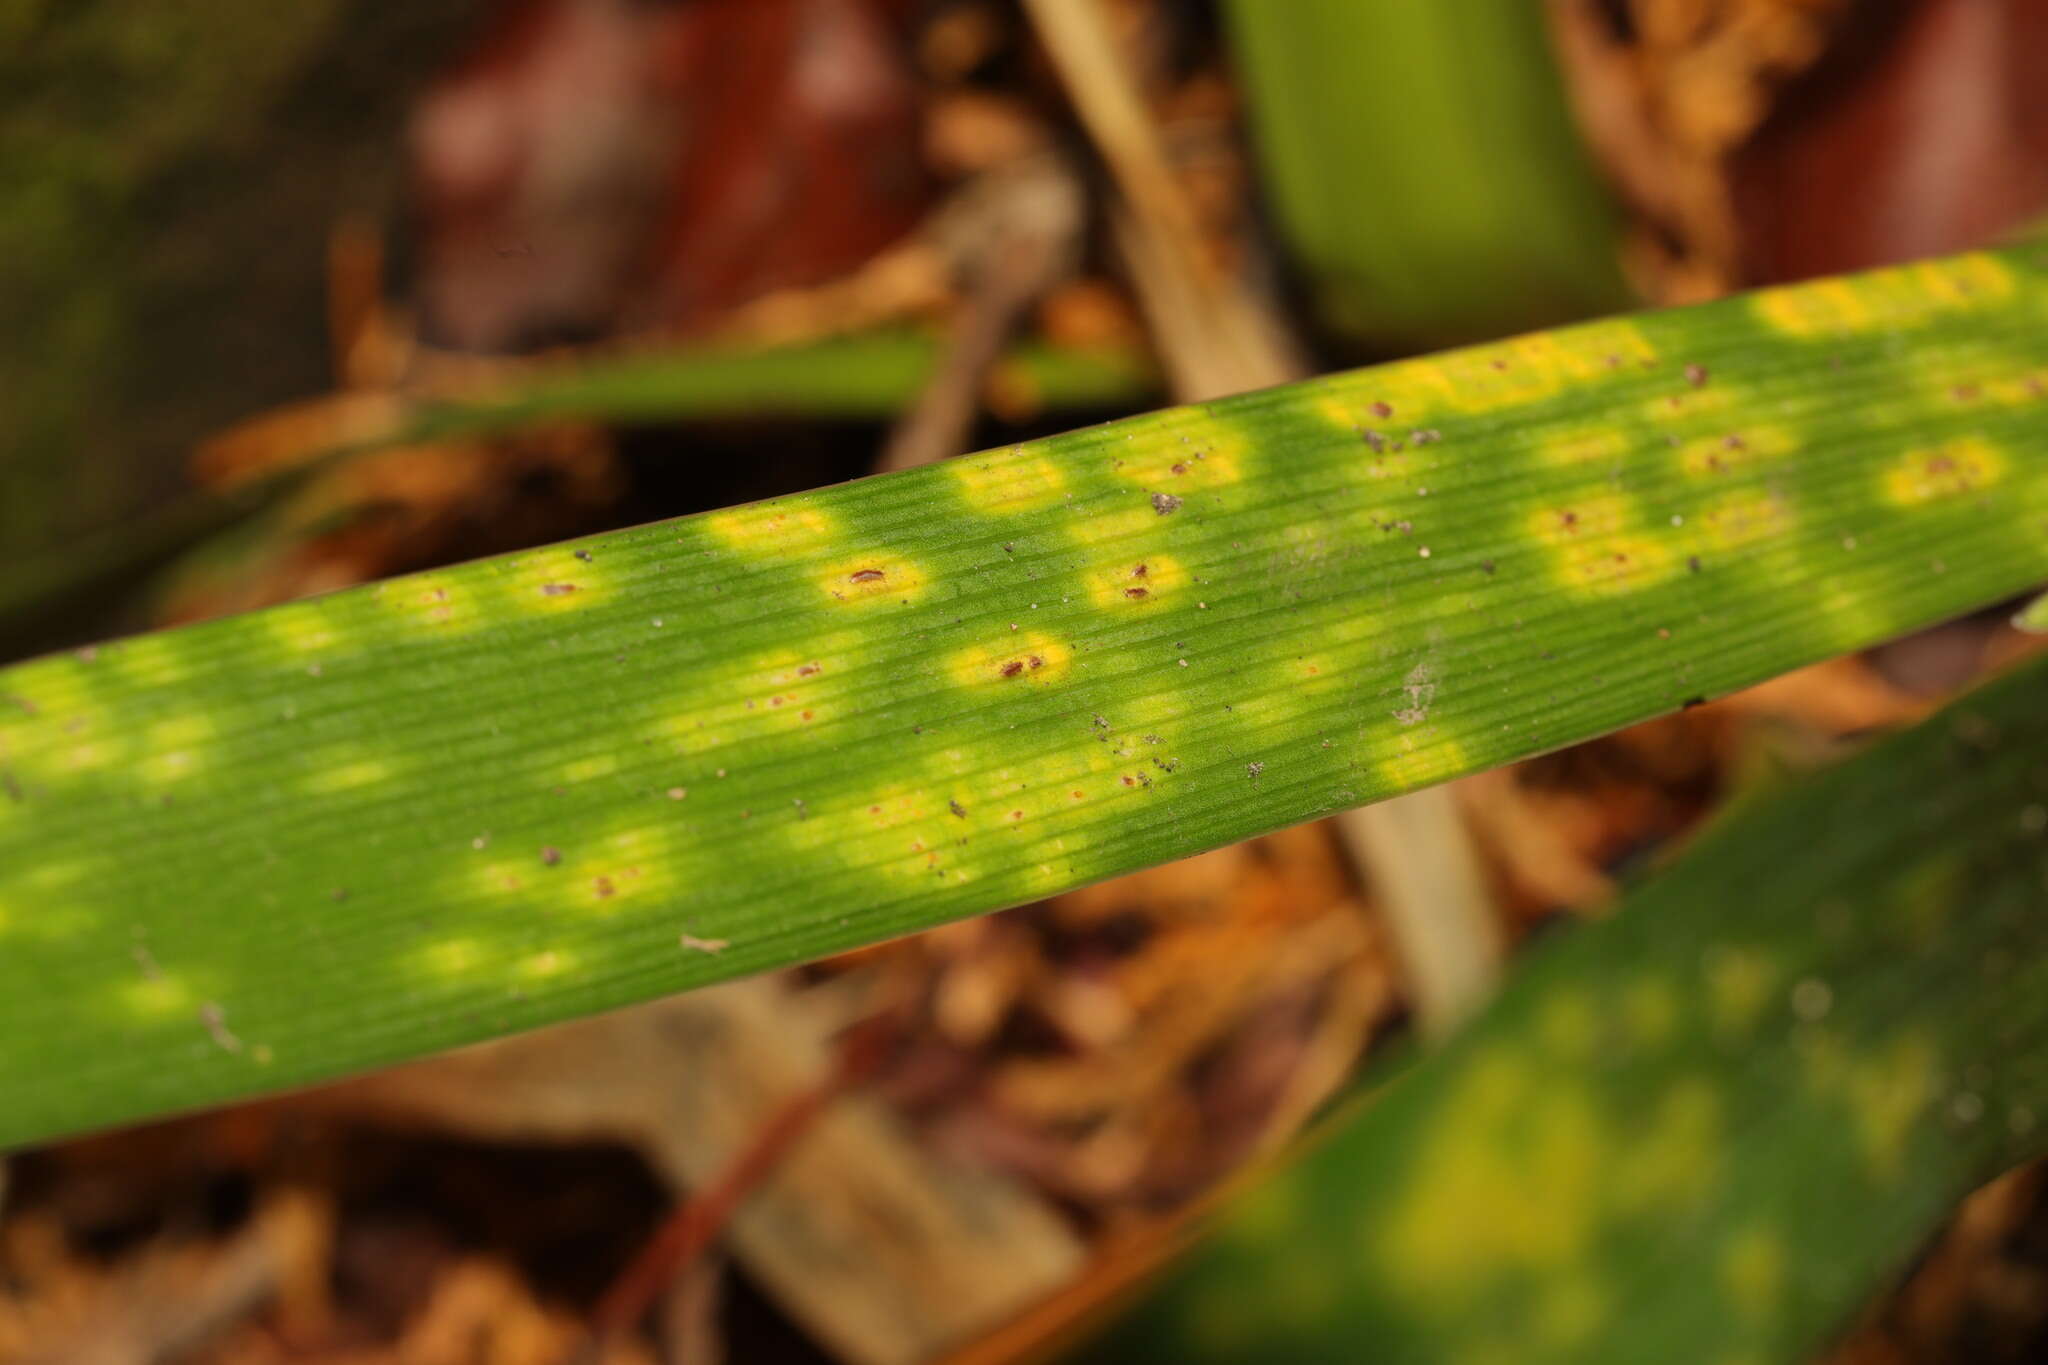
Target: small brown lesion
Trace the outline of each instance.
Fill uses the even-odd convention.
[[[871,584],[883,581],[886,577],[885,571],[879,568],[868,567],[857,570],[848,575],[848,582],[855,584]]]

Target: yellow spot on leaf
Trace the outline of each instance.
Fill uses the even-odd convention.
[[[1874,1174],[1887,1181],[1896,1181],[1902,1173],[1905,1151],[1915,1123],[1924,1114],[1933,1096],[1936,1058],[1934,1050],[1924,1039],[1909,1036],[1896,1040],[1889,1048],[1862,1061],[1850,1062],[1846,1072],[1847,1096],[1863,1152]]]
[[[1717,501],[1696,519],[1705,542],[1717,549],[1732,549],[1780,537],[1789,531],[1795,520],[1785,500],[1773,492],[1751,495],[1738,494]]]
[[[1665,579],[1671,572],[1673,558],[1667,546],[1648,537],[1621,535],[1598,543],[1571,547],[1560,552],[1560,578],[1570,586],[1603,595],[1635,591]]]
[[[323,764],[308,775],[303,784],[306,791],[317,794],[325,794],[357,789],[386,782],[394,775],[394,768],[388,761],[366,757],[353,758],[337,758]]]
[[[1172,597],[1187,584],[1188,576],[1177,560],[1168,555],[1154,554],[1126,561],[1120,561],[1095,571],[1089,578],[1091,597],[1099,607],[1145,608]]]
[[[1573,1062],[1589,1059],[1599,1042],[1600,1018],[1592,1002],[1584,993],[1567,988],[1558,988],[1549,993],[1540,1008],[1538,1028],[1543,1045],[1559,1058]]]
[[[1542,333],[1512,341],[1445,353],[1433,362],[1416,362],[1429,366],[1421,372],[1435,380],[1441,388],[1444,401],[1464,411],[1484,411],[1536,402],[1558,392],[1568,376],[1560,363],[1555,343]]]
[[[1161,534],[1161,519],[1149,506],[1136,506],[1077,518],[1068,526],[1069,539],[1086,546],[1100,546],[1141,537],[1155,537]]]
[[[1997,484],[2008,467],[2001,452],[1978,437],[1960,437],[1911,453],[1893,465],[1884,475],[1884,492],[1888,501],[1899,506],[1915,506],[1969,495]]]
[[[108,648],[108,658],[124,676],[152,686],[173,684],[191,676],[195,663],[188,657],[183,637],[155,634],[124,640]]]
[[[2014,281],[2008,266],[1991,255],[1979,253],[1948,260],[1884,269],[1849,279],[1833,279],[1760,291],[1751,304],[1765,324],[1796,337],[1828,337],[1878,329],[1921,326],[1943,315],[1962,313],[1999,303],[2011,295]]]
[[[1554,1350],[1567,1351],[1583,1344],[1609,1317],[1613,1306],[1611,1292],[1598,1280],[1588,1275],[1573,1275],[1552,1280],[1536,1305],[1534,1316],[1534,1335],[1544,1346]]]
[[[605,777],[617,771],[619,765],[616,756],[608,754],[600,754],[572,761],[563,766],[561,773],[564,780],[570,782],[582,782]]]
[[[1737,472],[1762,461],[1782,456],[1798,448],[1798,441],[1785,429],[1771,425],[1749,425],[1692,439],[1682,446],[1679,453],[1681,467],[1686,474],[1696,477],[1716,476]]]
[[[529,611],[554,612],[578,610],[605,600],[612,592],[610,582],[595,560],[584,560],[567,550],[549,550],[526,554],[517,561],[517,575],[512,580],[511,597],[514,604]]]
[[[958,652],[947,661],[947,674],[960,686],[1006,686],[1045,685],[1065,680],[1071,665],[1071,651],[1067,646],[1040,632],[1019,632],[985,645]]]
[[[557,977],[575,965],[575,957],[556,949],[549,949],[528,957],[518,964],[518,975],[529,980],[545,980]]]
[[[815,506],[766,503],[728,510],[708,516],[704,524],[729,547],[744,552],[793,556],[813,550],[837,534],[837,528],[827,513]]]
[[[1717,1032],[1725,1036],[1749,1032],[1759,1022],[1763,1010],[1774,997],[1780,984],[1781,968],[1755,949],[1723,945],[1709,950],[1703,958],[1702,969],[1710,1020]]]
[[[1618,429],[1602,427],[1561,433],[1546,439],[1539,448],[1540,458],[1546,463],[1558,466],[1571,466],[1612,463],[1621,460],[1628,453],[1629,443],[1624,433]]]
[[[1721,1098],[1710,1083],[1695,1076],[1675,1080],[1658,1098],[1646,1121],[1632,1127],[1627,1141],[1619,1147],[1610,1175],[1609,1194],[1616,1214],[1632,1217],[1672,1213],[1677,1202],[1705,1200],[1720,1172],[1725,1149]]]
[[[464,631],[477,628],[484,623],[485,615],[478,607],[470,588],[443,574],[426,574],[391,580],[371,588],[373,599],[397,612],[408,621],[439,631]]]
[[[340,639],[323,608],[308,604],[288,604],[262,613],[260,618],[271,636],[283,649],[296,654],[311,654],[331,649]]]
[[[920,566],[902,557],[884,553],[876,553],[838,561],[824,571],[817,580],[820,589],[832,600],[850,605],[869,603],[899,603],[919,599],[927,585],[927,575]]]
[[[1647,402],[1640,411],[1655,424],[1666,425],[1690,425],[1690,419],[1709,417],[1726,411],[1736,405],[1738,392],[1731,386],[1716,379],[1711,386],[1703,388],[1689,388],[1661,395]]]
[[[1147,490],[1178,496],[1237,483],[1242,477],[1241,459],[1234,449],[1218,441],[1212,433],[1184,443],[1177,438],[1159,442],[1156,448],[1141,451],[1128,447],[1111,447],[1112,471],[1118,478]],[[1156,510],[1147,513],[1157,518]]]
[[[123,1008],[130,1014],[144,1018],[162,1018],[187,1013],[197,1007],[196,996],[189,983],[153,968],[148,976],[122,982],[117,989],[117,996]]]
[[[959,483],[963,498],[977,511],[994,514],[1033,510],[1054,504],[1063,497],[1067,482],[1058,465],[1043,456],[1029,455],[1021,451],[1008,451],[970,456],[946,462],[945,467]]]
[[[1762,1227],[1750,1227],[1732,1236],[1721,1254],[1719,1269],[1722,1286],[1738,1315],[1752,1322],[1762,1322],[1774,1317],[1782,1307],[1788,1264],[1788,1254],[1782,1236]]]
[[[1450,738],[1425,734],[1418,736],[1417,730],[1426,731],[1431,727],[1420,726],[1403,732],[1394,741],[1395,753],[1378,763],[1379,774],[1399,791],[1423,787],[1461,775],[1470,770],[1470,763],[1462,745]]]
[[[145,778],[157,782],[169,781],[190,773],[202,762],[204,746],[218,733],[211,717],[195,713],[163,721],[152,726],[147,733],[145,746],[147,751],[142,767]]]
[[[1517,1054],[1498,1050],[1481,1056],[1463,1071],[1430,1128],[1432,1138],[1395,1182],[1400,1192],[1381,1239],[1370,1248],[1380,1260],[1380,1271],[1399,1291],[1450,1310],[1475,1298],[1487,1281],[1508,1273],[1538,1270],[1553,1274],[1586,1253],[1598,1225],[1598,1196],[1615,1152],[1585,1093],[1548,1071],[1538,1072]]]
[[[446,977],[464,977],[476,973],[486,960],[487,954],[484,945],[474,938],[448,938],[435,941],[422,946],[417,955],[420,966],[431,974]]]
[[[1625,983],[1620,992],[1619,1009],[1622,1024],[1631,1040],[1639,1047],[1653,1049],[1661,1047],[1670,1041],[1679,1014],[1679,999],[1671,983],[1659,978],[1641,977]]]
[[[1583,546],[1612,537],[1628,525],[1634,514],[1633,500],[1621,494],[1593,494],[1558,506],[1543,508],[1531,517],[1529,527],[1532,536],[1544,544],[1555,547]]]

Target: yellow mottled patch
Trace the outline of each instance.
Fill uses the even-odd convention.
[[[1781,967],[1755,949],[1727,946],[1710,949],[1702,958],[1702,972],[1710,1020],[1716,1031],[1725,1036],[1747,1032],[1754,1028],[1781,985]]]
[[[885,832],[898,830],[934,820],[938,814],[945,813],[944,798],[925,788],[897,785],[871,795],[866,804],[859,807],[854,822],[857,828]]]
[[[459,896],[465,890],[488,895],[518,892],[528,889],[534,882],[535,872],[541,865],[534,861],[517,862],[510,860],[498,860],[471,870],[463,874],[462,885],[456,889]]]
[[[1088,578],[1092,598],[1097,606],[1142,609],[1176,597],[1188,584],[1188,575],[1177,560],[1168,555],[1154,554],[1126,561],[1119,561],[1095,570]]]
[[[869,603],[914,601],[923,595],[928,585],[928,574],[919,564],[900,556],[878,552],[839,561],[823,572],[816,580],[821,591],[834,601],[851,605]]]
[[[2002,302],[2012,296],[2016,282],[2009,267],[1992,254],[1977,252],[1940,260],[1922,262],[1905,268],[1928,294],[1950,310],[1966,310]]]
[[[2009,268],[1992,256],[1980,253],[1948,260],[1880,270],[1849,280],[1834,279],[1760,291],[1751,305],[1766,324],[1791,336],[1808,337],[1842,335],[1882,328],[1922,325],[1940,316],[1994,305],[2010,297],[2014,282]]]
[[[1597,427],[1561,433],[1545,439],[1539,447],[1539,456],[1545,463],[1558,466],[1572,466],[1613,463],[1623,458],[1628,452],[1629,442],[1625,432],[1612,427]]]
[[[1093,547],[1147,535],[1156,536],[1161,535],[1161,518],[1148,506],[1138,506],[1074,519],[1068,526],[1069,538],[1080,544]]]
[[[315,794],[325,794],[357,789],[386,782],[394,775],[395,769],[389,761],[370,757],[352,758],[337,756],[322,764],[306,776],[302,784],[303,790]]]
[[[1860,291],[1841,279],[1827,279],[1816,282],[1762,290],[1753,296],[1752,307],[1765,324],[1778,331],[1797,337],[1834,335],[1866,330],[1878,322]]]
[[[1569,1061],[1582,1061],[1592,1054],[1599,1041],[1600,1019],[1593,1002],[1582,992],[1566,988],[1551,991],[1539,1011],[1538,1032],[1544,1047],[1560,1058]]]
[[[1959,437],[1923,450],[1911,452],[1888,469],[1882,478],[1885,499],[1897,506],[1914,506],[1966,496],[1997,484],[2009,465],[2002,453],[1979,437]]]
[[[1882,1051],[1848,1063],[1845,1072],[1846,1094],[1862,1151],[1875,1176],[1894,1182],[1902,1175],[1905,1152],[1915,1124],[1925,1112],[1934,1095],[1936,1056],[1934,1048],[1922,1037],[1908,1036],[1899,1038]]]
[[[1297,1182],[1275,1179],[1260,1182],[1231,1204],[1229,1217],[1220,1232],[1223,1237],[1254,1250],[1276,1247],[1293,1236],[1307,1213]]]
[[[1634,500],[1623,494],[1592,494],[1557,506],[1543,508],[1530,517],[1528,524],[1531,535],[1543,544],[1554,547],[1582,546],[1612,537],[1629,525],[1635,514]]]
[[[586,561],[563,549],[529,553],[520,558],[510,594],[512,602],[523,609],[538,612],[560,612],[577,610],[599,603],[612,595],[612,584],[594,561]]]
[[[1791,529],[1797,520],[1786,501],[1775,493],[1736,494],[1717,501],[1696,518],[1696,522],[1705,543],[1716,549],[1733,549],[1780,537]]]
[[[1734,387],[1718,380],[1703,388],[1690,388],[1658,396],[1644,404],[1641,411],[1653,423],[1661,425],[1690,425],[1693,419],[1702,419],[1722,413],[1735,406],[1740,395]]]
[[[1597,379],[1630,368],[1653,364],[1659,359],[1656,349],[1633,323],[1623,318],[1576,326],[1544,334],[1556,363],[1571,378],[1579,380]]]
[[[1719,1176],[1725,1151],[1723,1102],[1712,1084],[1698,1077],[1684,1077],[1673,1082],[1657,1100],[1646,1121],[1630,1128],[1628,1139],[1620,1145],[1609,1173],[1608,1195],[1617,1214],[1634,1217],[1662,1212],[1668,1215],[1679,1201],[1694,1202],[1705,1199]]]
[[[1147,490],[1176,495],[1235,484],[1243,478],[1241,451],[1230,444],[1205,437],[1187,441],[1174,440],[1155,450],[1139,451],[1128,448],[1114,451],[1112,470],[1117,477]]]
[[[73,771],[92,771],[106,768],[126,759],[129,746],[125,740],[112,736],[99,736],[91,724],[78,724],[79,717],[65,725],[66,734],[77,738],[63,749],[63,766]]]
[[[679,753],[703,753],[745,736],[766,733],[784,733],[818,723],[833,710],[823,691],[825,681],[842,676],[849,667],[844,652],[858,637],[835,632],[812,641],[818,653],[807,655],[784,649],[755,657],[718,687],[692,693],[690,708],[655,724],[650,737],[671,743]]]
[[[195,663],[189,655],[182,635],[154,634],[136,637],[108,647],[107,657],[125,677],[151,685],[168,685],[184,680],[194,672]]]
[[[564,846],[556,855],[559,861],[551,865],[538,852],[531,863],[510,870],[510,875],[523,881],[523,889],[541,892],[553,901],[598,910],[612,910],[625,900],[672,889],[673,880],[660,830],[628,828],[594,841]]]
[[[1573,1275],[1551,1281],[1534,1309],[1534,1337],[1547,1348],[1563,1351],[1582,1345],[1610,1317],[1613,1306],[1611,1291],[1599,1280],[1587,1275]]]
[[[1783,427],[1765,424],[1746,426],[1720,434],[1697,437],[1686,442],[1679,450],[1680,466],[1687,475],[1697,477],[1722,475],[1739,471],[1763,461],[1780,457],[1797,449],[1800,442]]]
[[[2048,400],[2048,367],[2033,367],[2007,374],[2001,374],[1983,381],[1983,392],[1987,398],[2002,405],[2014,405]]]
[[[1378,763],[1376,771],[1399,791],[1420,788],[1461,775],[1470,770],[1471,765],[1463,746],[1455,740],[1438,736],[1417,736],[1412,730],[1401,734],[1395,742],[1395,752]]]
[[[1625,593],[1648,587],[1670,576],[1675,558],[1664,543],[1641,535],[1616,535],[1599,542],[1568,547],[1558,552],[1557,567],[1560,580],[1571,587],[1601,595]]]
[[[960,686],[1011,686],[1029,684],[1044,685],[1063,681],[1069,673],[1072,657],[1070,648],[1041,632],[1017,632],[989,644],[957,652],[946,662],[947,674]]]
[[[956,480],[965,501],[977,511],[994,514],[1032,510],[1055,504],[1065,494],[1066,480],[1058,465],[1043,456],[1028,455],[1019,450],[973,456],[947,461],[944,466]]]
[[[1721,1254],[1719,1264],[1720,1284],[1738,1315],[1752,1322],[1760,1322],[1775,1317],[1782,1309],[1789,1259],[1783,1236],[1767,1228],[1752,1226],[1732,1235]]]
[[[323,608],[305,604],[292,604],[274,608],[261,614],[261,619],[271,637],[285,650],[299,654],[309,654],[330,650],[340,638]]]
[[[474,975],[489,958],[485,945],[476,939],[467,937],[451,937],[421,945],[415,958],[420,968],[430,974],[445,977],[461,977]]]
[[[571,761],[561,768],[561,777],[568,782],[583,782],[608,776],[618,771],[619,763],[615,755],[599,754]]]
[[[159,782],[172,780],[190,773],[203,762],[205,746],[216,736],[217,728],[210,716],[193,713],[159,722],[148,730],[145,744],[147,755],[142,764],[143,775],[149,780]]]
[[[814,506],[791,506],[768,503],[728,510],[706,517],[705,526],[731,549],[754,553],[796,554],[812,550],[839,534],[834,522],[826,512]]]
[[[470,587],[459,583],[445,575],[419,575],[378,584],[372,590],[373,599],[399,613],[407,620],[441,631],[465,631],[484,625],[487,614],[480,608]]]
[[[1446,353],[1431,362],[1415,362],[1428,367],[1421,372],[1439,383],[1444,401],[1464,411],[1483,411],[1536,402],[1558,392],[1570,376],[1560,362],[1555,343],[1544,333],[1507,342]]]
[[[177,977],[154,971],[145,978],[122,981],[114,992],[122,1008],[132,1015],[147,1019],[157,1019],[187,1013],[197,1007],[196,993],[188,983]]]
[[[524,979],[537,981],[552,979],[572,969],[576,964],[575,956],[559,950],[549,949],[527,957],[517,964],[516,973]]]
[[[1631,1040],[1639,1047],[1651,1049],[1662,1047],[1670,1041],[1677,1023],[1680,1006],[1677,992],[1669,981],[1653,977],[1641,977],[1630,981],[1622,987],[1619,997],[1619,1011],[1622,1024]]]
[[[1552,1276],[1586,1253],[1598,1226],[1600,1189],[1620,1151],[1597,1119],[1589,1096],[1551,1071],[1539,1072],[1518,1054],[1497,1047],[1465,1068],[1430,1128],[1432,1137],[1390,1186],[1400,1191],[1385,1227],[1368,1245],[1382,1273],[1396,1289],[1447,1310],[1474,1297],[1486,1281],[1502,1274],[1539,1269]]]
[[[1929,855],[1902,876],[1889,901],[1897,922],[1916,946],[1929,946],[1937,942],[1956,910],[1966,903],[1965,881],[1966,863],[1962,858],[1952,855]]]
[[[1623,494],[1593,493],[1569,502],[1545,507],[1532,514],[1527,525],[1533,538],[1555,550],[1554,565],[1558,578],[1568,587],[1603,595],[1636,590],[1661,580],[1671,572],[1675,557],[1664,543],[1647,535],[1626,530],[1637,518],[1634,500]]]
[[[1443,406],[1444,378],[1434,360],[1416,359],[1385,365],[1334,381],[1340,386],[1318,401],[1316,411],[1336,425],[1357,431],[1374,430],[1396,437]]]

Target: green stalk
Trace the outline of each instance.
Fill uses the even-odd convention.
[[[1620,310],[1632,302],[1618,267],[1620,216],[1574,129],[1539,4],[1516,0],[1360,4],[1354,0],[1233,0],[1225,6],[1267,196],[1324,324],[1361,344],[1410,352]]]
[[[2048,577],[2048,265],[2031,245],[1564,330],[1131,419],[921,470],[521,553],[0,671],[0,1144],[281,1088],[807,958],[1049,894],[1576,741],[1991,602]]]
[[[1087,1351],[1087,1359],[1579,1363],[1682,1360],[1760,1365],[1804,1360],[1920,1248],[1966,1192],[2048,1144],[2048,926],[2039,909],[2048,856],[2048,660],[2038,660],[1924,724],[1789,792],[1742,807],[1607,920],[1533,955],[1487,1013],[1459,1039],[1397,1080],[1294,1166],[1251,1191],[1153,1300]]]

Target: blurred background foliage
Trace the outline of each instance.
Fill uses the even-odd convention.
[[[0,11],[0,657],[266,604],[410,569],[820,484],[1344,363],[1981,244],[2048,208],[2048,7],[2037,0],[1384,0],[434,0],[157,7],[125,0],[14,0]],[[1503,953],[1600,915],[1723,804],[1837,760],[2035,648],[1991,612],[1455,788],[1442,808],[1479,920],[1453,967],[1416,956],[1369,838],[1317,825],[843,959],[316,1092],[13,1155],[0,1188],[0,1359],[456,1363],[568,1359],[906,1362],[1030,1356],[1064,1325],[1020,1312],[1150,1263],[1231,1176],[1286,1144],[1358,1074],[1433,1029],[1433,971],[1486,987]],[[2028,1166],[1977,1193],[1879,1302],[1839,1285],[1826,1359],[1847,1365],[2038,1360],[2048,1353],[2048,1190]],[[1277,1278],[1351,1252],[1316,1240],[1258,1248]]]

